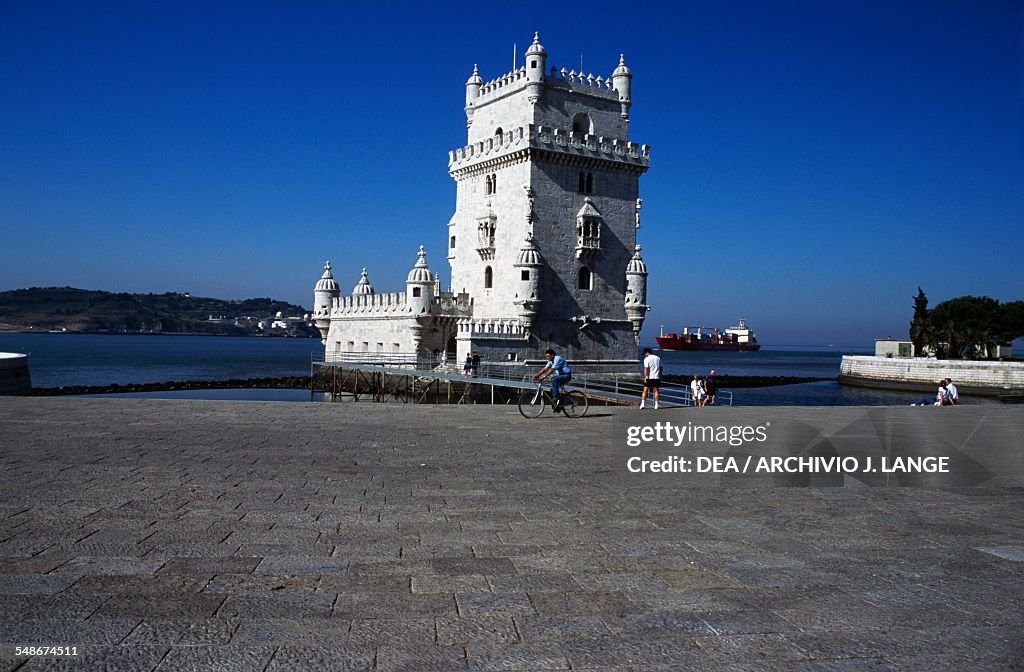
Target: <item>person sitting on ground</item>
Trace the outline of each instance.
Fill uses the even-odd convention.
[[[560,410],[560,402],[559,395],[561,386],[567,383],[571,380],[571,369],[566,359],[558,354],[553,349],[549,349],[544,353],[548,363],[534,376],[534,380],[538,381],[542,381],[546,378],[551,377],[551,397],[553,401],[555,410]]]
[[[643,362],[644,385],[641,398],[640,407],[641,409],[645,408],[645,404],[648,394],[648,390],[653,390],[652,394],[654,402],[653,409],[659,409],[659,397],[660,382],[662,371],[662,363],[660,357],[653,354],[652,350],[648,347],[643,350],[644,357]]]
[[[952,382],[950,378],[945,379],[947,393],[948,405],[958,405],[959,403],[958,391],[956,387]]]

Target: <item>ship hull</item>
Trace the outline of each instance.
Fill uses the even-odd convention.
[[[733,351],[754,352],[759,350],[761,346],[757,344],[722,343],[689,341],[670,336],[658,336],[656,340],[661,350],[672,351]]]

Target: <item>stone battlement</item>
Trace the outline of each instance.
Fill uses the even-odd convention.
[[[460,320],[458,326],[458,336],[463,337],[512,340],[524,340],[528,338],[528,334],[518,319],[510,318],[477,318]]]
[[[569,90],[580,93],[619,101],[619,94],[614,88],[611,76],[605,78],[599,75],[595,77],[592,73],[577,73],[573,70],[552,68],[541,84],[546,86]],[[481,85],[479,92],[472,104],[476,108],[516,92],[525,87],[529,82],[525,66],[508,72]]]
[[[602,159],[636,165],[646,171],[650,156],[650,145],[582,133],[540,125],[529,124],[524,127],[514,128],[500,135],[477,142],[449,152],[449,173],[461,171],[480,162],[525,149],[542,149],[587,158]]]
[[[405,292],[393,292],[391,293],[379,293],[339,297],[332,302],[331,317],[339,317],[347,315],[399,315],[410,312]]]

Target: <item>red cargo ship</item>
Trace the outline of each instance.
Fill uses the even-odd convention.
[[[747,327],[745,320],[740,319],[738,326],[728,328],[723,332],[716,328],[684,326],[682,332],[666,334],[662,332],[656,339],[660,349],[672,351],[684,351],[688,350],[707,351],[758,351],[760,347],[752,330]]]

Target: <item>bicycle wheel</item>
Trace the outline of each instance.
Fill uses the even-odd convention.
[[[565,395],[562,402],[562,409],[566,416],[575,418],[582,417],[586,414],[589,408],[589,401],[586,395],[578,390],[573,390]]]
[[[538,389],[530,391],[525,391],[520,394],[518,402],[518,408],[520,413],[526,418],[535,418],[540,416],[544,409],[544,395],[542,390]]]

